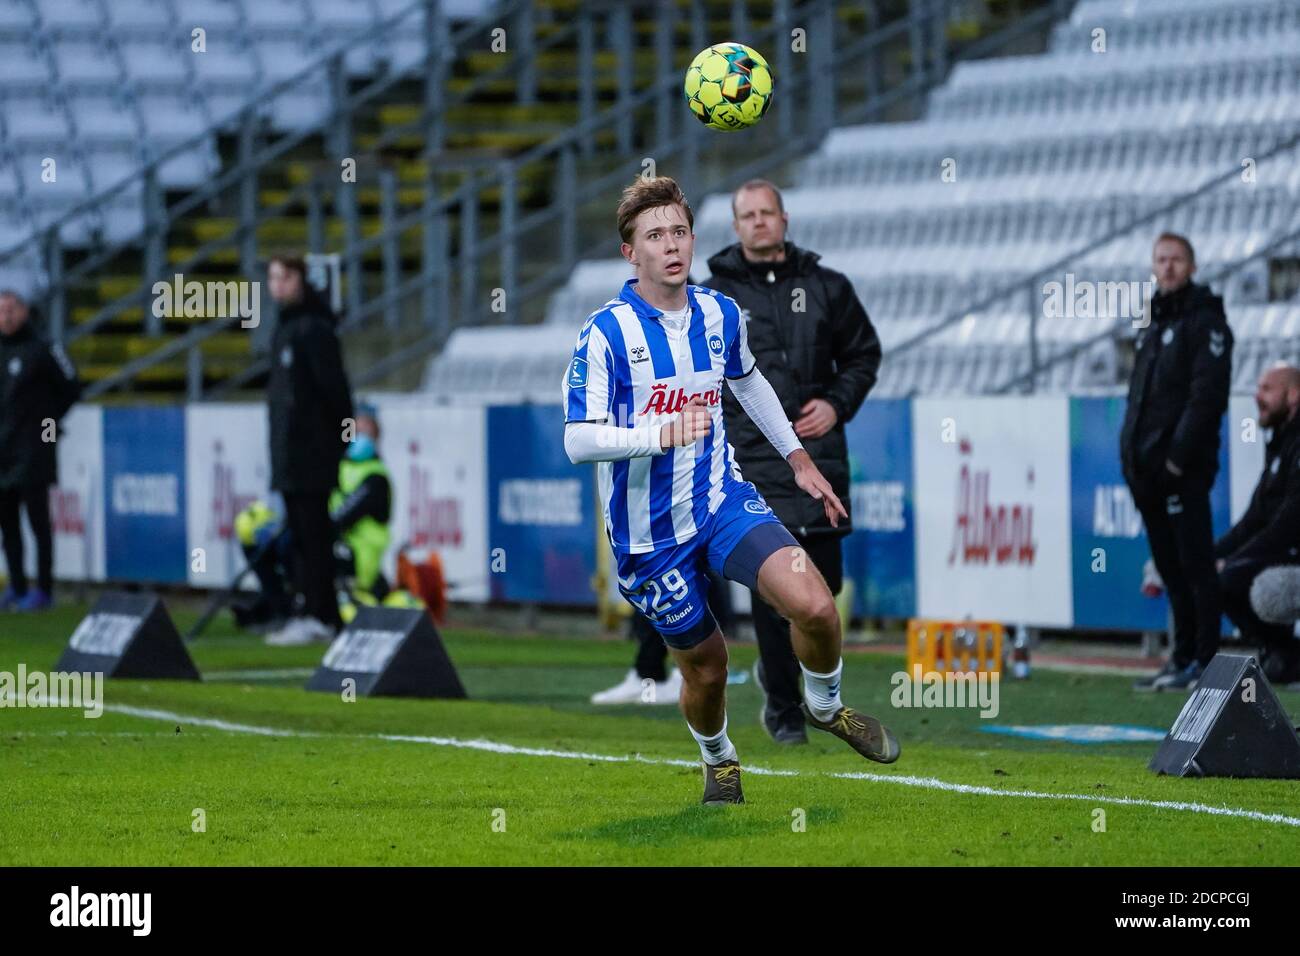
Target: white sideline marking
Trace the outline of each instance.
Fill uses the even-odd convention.
[[[315,668],[283,668],[281,669],[262,669],[215,671],[204,674],[204,682],[214,682],[248,680],[256,681],[261,680],[295,679],[309,677],[315,672]]]
[[[641,763],[660,766],[699,767],[699,761],[645,757],[639,754],[624,756],[517,746],[484,739],[467,740],[458,738],[394,734],[338,734],[265,727],[236,723],[214,718],[194,717],[161,710],[122,705],[105,705],[104,710],[129,716],[207,727],[228,732],[278,737],[379,739],[387,741],[416,743],[496,753],[615,763]],[[1140,798],[1003,789],[945,781],[938,778],[865,772],[823,772],[808,775],[886,783],[962,794],[1033,799],[1086,801],[1091,803],[1134,806],[1239,818],[1300,828],[1300,818],[1283,814],[1181,801],[1165,801]],[[745,766],[744,773],[765,776],[802,776],[801,771]]]

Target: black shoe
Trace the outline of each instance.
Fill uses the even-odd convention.
[[[1154,689],[1160,691],[1191,691],[1195,690],[1204,671],[1204,667],[1198,661],[1194,661],[1172,675],[1159,677],[1155,682]]]
[[[1275,685],[1286,685],[1300,680],[1300,656],[1280,653],[1270,649],[1265,652],[1261,661],[1261,670],[1268,681]]]
[[[1158,690],[1157,682],[1166,681],[1176,676],[1183,670],[1184,666],[1177,664],[1171,657],[1157,673],[1149,675],[1134,682],[1133,689],[1140,692],[1154,692]]]
[[[760,658],[754,665],[753,674],[756,682],[764,694],[764,702],[760,709],[760,721],[773,741],[779,744],[795,746],[807,744],[808,740],[802,710],[792,709],[783,715],[768,709],[767,688],[765,682],[765,672]]]
[[[802,713],[797,711],[783,717],[771,714],[764,705],[761,714],[761,719],[766,730],[773,741],[779,744],[794,746],[808,744],[805,723]]]
[[[744,800],[741,785],[741,768],[738,760],[732,759],[715,765],[703,764],[705,788],[702,801],[703,805],[743,804]]]

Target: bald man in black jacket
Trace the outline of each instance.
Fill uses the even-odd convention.
[[[753,483],[835,594],[842,588],[842,538],[852,531],[849,462],[844,426],[858,410],[877,378],[883,352],[877,335],[847,276],[820,265],[818,255],[785,239],[788,221],[779,189],[767,180],[750,180],[733,194],[734,229],[740,240],[707,260],[712,274],[702,284],[733,297],[747,316],[748,342],[759,369],[770,382],[805,449],[850,513],[833,529],[821,502],[800,491],[790,468],[728,391],[722,396],[727,435],[744,478]],[[765,697],[763,724],[775,741],[794,745],[806,741],[798,662],[793,653],[788,622],[752,591],[753,618],[760,655],[757,672]]]

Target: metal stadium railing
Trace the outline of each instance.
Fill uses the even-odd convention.
[[[999,304],[1021,297],[1029,303],[1027,320],[1030,368],[986,389],[992,394],[1005,394],[1019,389],[1031,392],[1036,390],[1038,381],[1047,371],[1086,352],[1091,348],[1122,333],[1132,322],[1131,317],[1121,317],[1109,328],[1071,344],[1046,360],[1039,354],[1038,329],[1042,319],[1044,282],[1057,277],[1069,266],[1085,261],[1087,256],[1144,228],[1168,221],[1169,217],[1218,189],[1240,183],[1242,167],[1234,166],[1197,187],[1154,209],[1134,217],[1099,237],[1087,242],[1043,267],[994,291],[971,307],[949,315],[891,349],[891,354],[896,355],[911,349],[970,315],[989,311]],[[1220,281],[1236,273],[1250,263],[1282,248],[1300,236],[1300,231],[1283,227],[1279,235],[1270,238],[1265,246],[1234,262],[1225,264],[1197,279],[1203,282]],[[1300,144],[1300,134],[1295,134],[1254,158],[1258,166],[1295,151]]]
[[[261,278],[258,226],[306,205],[310,252],[338,252],[343,266],[344,333],[380,332],[383,354],[354,378],[358,385],[371,385],[439,348],[454,327],[515,322],[539,313],[545,295],[564,281],[578,260],[605,248],[609,198],[649,162],[673,173],[693,195],[732,187],[811,152],[836,122],[881,119],[909,105],[915,115],[955,60],[996,51],[1061,16],[1070,4],[1052,0],[973,44],[946,35],[955,0],[910,0],[885,24],[876,2],[860,3],[868,30],[846,37],[837,16],[846,5],[823,0],[773,0],[767,29],[748,31],[749,3],[732,0],[729,22],[760,49],[769,49],[783,107],[746,138],[746,154],[716,163],[703,154],[704,130],[680,102],[680,68],[673,59],[676,19],[684,13],[695,49],[708,43],[705,0],[679,4],[584,2],[570,21],[543,39],[535,35],[533,4],[520,0],[502,3],[491,14],[451,31],[437,0],[421,0],[348,44],[375,41],[420,29],[427,49],[419,70],[381,75],[349,92],[340,47],[273,87],[233,116],[239,143],[237,160],[208,183],[166,206],[157,178],[161,164],[199,143],[202,137],[179,144],[126,180],[45,227],[37,238],[45,252],[49,286],[44,298],[52,334],[70,342],[94,333],[130,309],[143,307],[147,334],[162,336],[162,322],[149,308],[153,285],[178,273],[196,273],[216,256],[235,247],[244,279]],[[444,114],[495,81],[510,78],[517,103],[535,100],[538,54],[568,40],[577,45],[579,123],[518,156],[457,158],[464,180],[450,195],[439,195],[437,178],[457,155],[444,149]],[[205,389],[203,342],[234,324],[218,317],[164,343],[88,387],[89,398],[129,385],[152,366],[186,356],[189,399],[218,398],[253,381],[268,365],[256,358],[241,372]],[[60,230],[143,181],[148,211],[143,238],[96,249],[67,269]],[[640,88],[618,81],[613,106],[597,110],[596,29],[602,27],[620,62],[633,63],[633,28],[637,17],[654,15],[654,46],[663,64],[658,76]],[[330,157],[357,159],[356,183],[340,183],[337,169],[316,172],[267,208],[258,204],[258,180],[296,146],[324,133]],[[68,330],[67,293],[126,249],[145,249],[139,286]],[[387,130],[365,155],[356,151],[352,125],[359,111],[404,80],[423,74],[424,102],[416,121]],[[233,231],[202,244],[183,262],[167,264],[168,229],[186,214],[222,199],[239,211]],[[375,158],[374,151],[414,131],[424,136],[425,179],[420,207],[400,213],[396,173]],[[456,51],[483,46],[492,28],[508,23],[515,54],[453,97],[446,83]],[[328,89],[331,107],[320,124],[277,135],[262,124],[270,102],[310,88]],[[365,187],[380,191],[380,229],[363,237],[356,194]],[[550,195],[542,208],[521,209],[522,185],[541,183]],[[881,75],[886,50],[908,52],[905,75]],[[378,252],[380,276],[368,286],[363,260]],[[342,222],[342,248],[327,249],[328,226]],[[789,39],[796,28],[806,31],[806,53],[793,53]],[[0,265],[30,246],[31,239],[0,254]],[[405,266],[403,249],[419,249],[415,268]],[[600,228],[583,227],[600,212]]]

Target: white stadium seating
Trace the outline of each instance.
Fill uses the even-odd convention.
[[[1166,227],[1193,239],[1202,275],[1237,262],[1300,227],[1300,148],[1256,164],[1254,184],[1230,175],[1246,158],[1258,157],[1300,131],[1300,4],[1292,0],[1085,0],[1053,31],[1048,53],[959,63],[932,96],[924,120],[837,129],[799,168],[785,195],[793,241],[821,253],[825,264],[851,277],[886,346],[877,396],[986,390],[1028,369],[1028,324],[1033,273],[1067,256],[1069,264],[1035,286],[1066,273],[1097,282],[1148,281],[1151,239]],[[1259,259],[1214,286],[1224,296],[1239,345],[1234,386],[1249,391],[1263,363],[1300,356],[1292,342],[1300,326],[1300,300],[1267,305],[1267,265]],[[630,273],[620,260],[583,263],[549,305],[547,322],[574,330]],[[1078,392],[1115,387],[1115,346],[1105,341],[1052,371],[1043,386]],[[707,277],[706,258],[734,239],[728,195],[697,201],[695,281]],[[1041,320],[1037,332],[1043,357],[1108,327],[1109,319]],[[893,356],[890,347],[1016,282],[1021,288],[979,315],[968,316],[916,348]],[[1075,250],[1219,177],[1229,180],[1163,217],[1081,256]],[[944,159],[955,160],[956,181],[942,181]],[[1105,52],[1093,52],[1095,29],[1105,30]]]

